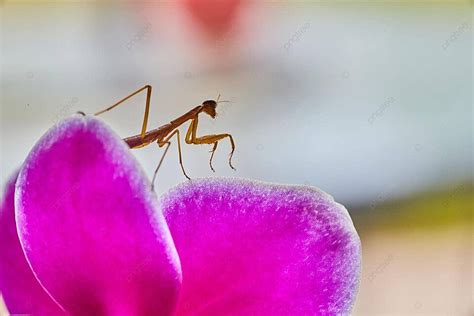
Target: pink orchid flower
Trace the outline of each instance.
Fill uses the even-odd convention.
[[[43,136],[28,156],[15,183],[16,175],[7,186],[0,212],[0,291],[11,314],[52,315],[155,315],[160,316],[225,315],[345,315],[350,313],[358,287],[361,262],[361,247],[359,238],[345,208],[324,192],[311,187],[278,185],[239,179],[201,179],[188,181],[172,189],[158,200],[140,166],[124,142],[101,121],[90,117],[75,116],[59,123]]]

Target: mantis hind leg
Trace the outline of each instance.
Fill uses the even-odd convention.
[[[147,90],[147,93],[145,110],[141,133],[141,137],[144,138],[146,133],[149,115],[151,96],[152,91],[152,87],[149,85],[145,85],[145,86],[141,88],[129,95],[112,105],[105,109],[94,114],[96,116],[100,115],[113,109],[132,97],[136,95],[145,90]]]

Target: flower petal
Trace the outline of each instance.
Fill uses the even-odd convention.
[[[15,220],[14,201],[15,184],[18,173],[15,173],[8,182],[6,187],[0,208],[0,292],[10,313],[15,314],[52,316],[57,315],[66,315],[61,309],[50,297],[36,279],[30,267],[27,262],[20,244],[17,232]]]
[[[183,269],[183,283],[177,315],[340,315],[349,313],[358,287],[361,258],[360,240],[345,208],[323,192],[310,187],[275,185],[236,179],[199,179],[181,185],[167,193],[162,199],[162,207],[178,251]]]
[[[60,123],[44,135],[29,155],[19,176],[16,195],[17,222],[20,238],[27,257],[38,278],[51,295],[72,315],[171,315],[176,305],[181,281],[180,263],[172,239],[155,195],[150,189],[150,184],[129,149],[121,139],[100,121],[91,117],[76,116]]]

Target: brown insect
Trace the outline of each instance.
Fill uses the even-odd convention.
[[[216,116],[216,108],[218,103],[227,101],[220,101],[218,96],[217,101],[211,100],[207,100],[169,123],[147,132],[147,126],[148,122],[152,89],[151,85],[146,85],[106,109],[94,114],[96,116],[111,110],[127,100],[145,90],[147,91],[145,112],[142,127],[140,134],[125,138],[124,140],[131,149],[141,148],[156,142],[160,148],[166,146],[165,150],[154,173],[152,184],[152,191],[154,188],[154,184],[158,171],[171,144],[170,139],[176,135],[178,146],[179,161],[182,171],[186,178],[190,179],[185,170],[183,165],[179,127],[188,121],[191,121],[190,125],[186,134],[185,141],[188,144],[193,144],[197,145],[204,144],[213,144],[209,164],[212,171],[215,172],[212,162],[219,141],[228,137],[231,145],[231,152],[229,158],[229,164],[231,168],[235,170],[232,164],[232,157],[235,150],[235,144],[232,136],[226,133],[222,134],[206,135],[197,137],[198,117],[200,113],[205,113],[214,119]]]

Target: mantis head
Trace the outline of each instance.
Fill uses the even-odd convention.
[[[226,102],[230,102],[231,101],[223,100],[219,101],[220,97],[220,93],[217,98],[217,101],[211,100],[207,100],[202,103],[202,111],[214,118],[216,117],[216,108],[218,103]]]
[[[207,100],[202,103],[202,111],[204,112],[213,118],[217,117],[216,116],[216,112],[217,102],[213,100]]]

